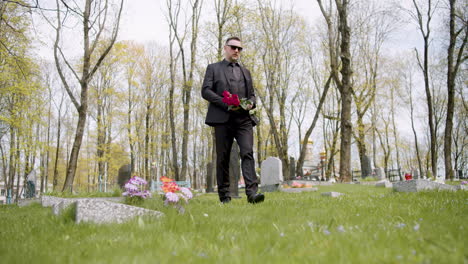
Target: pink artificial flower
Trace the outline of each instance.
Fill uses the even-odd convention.
[[[181,187],[180,189],[182,196],[183,199],[187,201],[193,198],[193,195],[189,188],[183,187]]]
[[[146,185],[147,183],[147,181],[142,178],[141,178],[137,176],[133,176],[129,181],[131,183],[137,185]]]
[[[176,194],[172,192],[167,192],[165,195],[166,199],[165,201],[166,205],[168,203],[177,203],[179,200],[179,196]]]
[[[138,187],[133,184],[129,182],[127,182],[124,187],[125,187],[126,190],[131,192],[132,191],[137,191],[138,189]]]

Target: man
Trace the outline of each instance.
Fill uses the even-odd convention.
[[[237,37],[232,37],[227,39],[224,48],[225,60],[208,65],[202,87],[202,97],[210,102],[207,113],[205,123],[215,128],[216,147],[217,157],[217,168],[216,172],[219,198],[222,203],[229,203],[231,199],[229,191],[229,162],[231,149],[234,137],[240,147],[241,167],[246,187],[246,192],[248,203],[256,203],[263,202],[265,197],[262,193],[257,193],[258,189],[258,181],[255,171],[255,164],[253,152],[253,128],[257,123],[256,117],[249,115],[249,110],[256,107],[256,100],[251,77],[250,72],[238,63],[242,49],[241,40]],[[224,103],[222,94],[225,90],[233,94],[237,94],[239,98],[247,98],[252,104],[247,105],[247,109],[229,110],[228,105]]]

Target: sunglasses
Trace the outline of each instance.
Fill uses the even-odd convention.
[[[235,51],[236,49],[240,52],[244,49],[241,47],[236,46],[232,45],[226,45],[228,46],[233,50]]]

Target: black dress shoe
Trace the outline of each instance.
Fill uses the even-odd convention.
[[[220,199],[221,203],[226,204],[227,204],[231,202],[231,198],[229,197],[224,198]]]
[[[248,197],[248,202],[253,204],[263,202],[265,198],[264,194],[260,193],[258,193],[253,195],[252,195]]]

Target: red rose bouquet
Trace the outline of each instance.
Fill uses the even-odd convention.
[[[254,105],[251,101],[246,98],[239,99],[238,95],[236,94],[231,94],[226,89],[223,93],[223,97],[222,101],[228,105],[228,110],[238,111],[241,108],[247,111],[249,111],[248,105]]]

